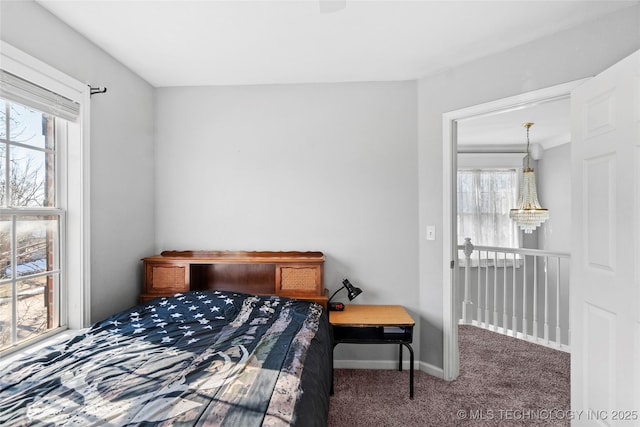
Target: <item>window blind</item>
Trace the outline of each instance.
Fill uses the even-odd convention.
[[[10,73],[0,69],[0,97],[70,121],[75,121],[80,112],[80,104],[63,96],[25,80]]]

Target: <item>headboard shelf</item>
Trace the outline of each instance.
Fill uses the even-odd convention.
[[[324,256],[322,252],[312,251],[307,252],[289,251],[272,252],[264,251],[177,251],[171,250],[161,252],[159,257],[163,258],[182,259],[187,259],[202,263],[228,263],[233,262],[250,263],[300,262],[298,261],[324,263]],[[150,258],[156,258],[159,256],[149,257]]]
[[[223,290],[264,295],[277,295],[314,301],[326,308],[327,302],[327,292],[323,284],[324,254],[316,251],[310,252],[284,251],[278,252],[256,251],[164,251],[160,254],[144,258],[144,276],[143,291],[140,297],[141,303],[160,296],[167,296],[191,290]]]

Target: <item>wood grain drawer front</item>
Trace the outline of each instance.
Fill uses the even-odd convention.
[[[282,295],[322,295],[322,268],[318,265],[277,265],[276,292]]]
[[[148,293],[160,293],[162,294],[189,291],[188,270],[188,266],[181,265],[161,264],[147,264],[146,269],[146,287],[145,291]]]

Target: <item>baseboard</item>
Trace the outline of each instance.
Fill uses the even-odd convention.
[[[474,320],[470,323],[465,323],[461,320],[459,324],[462,325],[469,325],[511,337],[534,343],[552,349],[562,351],[567,353],[571,353],[570,346],[565,344],[559,344],[553,341],[546,340],[542,337],[535,337],[529,334],[525,335],[520,332],[513,333],[515,332],[511,329],[505,329],[501,327],[490,325]]]
[[[431,364],[424,362],[419,361],[421,362],[418,362],[418,367],[420,371],[424,372],[441,379],[444,379],[444,372],[443,368],[437,367]]]
[[[392,370],[398,369],[398,364],[397,360],[334,360],[334,368],[339,369],[369,369]],[[441,379],[444,378],[444,373],[443,369],[427,363],[425,362],[417,361],[415,364],[414,369],[421,371]],[[404,360],[403,363],[403,369],[409,369],[409,361]]]

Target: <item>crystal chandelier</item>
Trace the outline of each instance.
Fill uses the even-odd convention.
[[[536,184],[534,170],[529,166],[530,158],[530,151],[529,130],[534,123],[524,123],[524,126],[527,130],[527,137],[526,166],[523,170],[523,174],[520,186],[520,194],[517,208],[511,209],[509,215],[525,233],[530,234],[539,226],[549,218],[549,213],[547,209],[541,207],[537,197]]]

